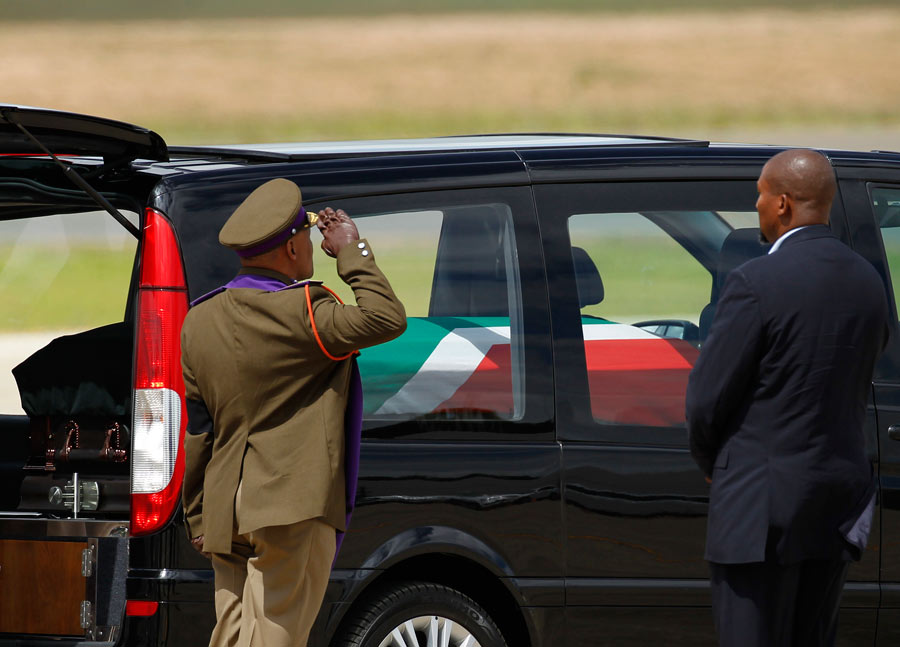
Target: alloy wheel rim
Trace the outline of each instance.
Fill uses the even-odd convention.
[[[379,644],[379,647],[481,647],[479,643],[468,629],[456,622],[447,618],[435,615],[421,616],[407,620],[393,628]]]

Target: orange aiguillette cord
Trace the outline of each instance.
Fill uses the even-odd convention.
[[[315,338],[322,352],[330,359],[337,361],[341,361],[349,358],[355,354],[358,354],[359,351],[353,351],[343,356],[334,356],[326,349],[320,338],[315,321],[312,308],[309,284],[305,285],[306,300],[310,317],[312,329]],[[320,286],[330,293],[339,303],[343,304],[343,302],[337,294],[332,290],[323,285]]]

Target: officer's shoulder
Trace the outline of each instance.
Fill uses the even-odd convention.
[[[309,281],[311,299],[316,300],[340,301],[335,292],[335,291],[325,284],[324,281],[318,280],[318,281]]]
[[[322,296],[328,294],[327,288],[325,288],[322,280],[309,279],[290,284],[271,292],[258,292],[257,295],[276,297],[276,302],[291,301],[299,298],[305,301],[307,292],[309,293],[310,298],[314,300],[322,298]]]
[[[191,303],[184,320],[185,324],[204,317],[212,309],[217,307],[213,304],[219,300],[220,294],[216,294]]]
[[[220,305],[223,301],[222,296],[227,290],[224,286],[218,288],[199,297],[190,302],[190,306],[188,314],[207,311],[211,307],[215,307],[210,305],[214,303]]]
[[[284,294],[291,295],[300,293],[301,295],[305,290],[308,287],[311,291],[321,287],[324,282],[320,280],[309,279],[301,281],[298,281],[268,293],[269,294]],[[266,294],[265,292],[261,292],[261,294]]]
[[[205,301],[189,308],[182,323],[181,338],[184,340],[192,340],[199,335],[201,331],[205,328],[206,323],[210,320],[210,312],[207,305],[209,301]]]
[[[309,280],[308,284],[312,293],[316,295],[320,296],[324,294],[328,294],[330,290],[325,284],[323,280]]]
[[[191,305],[186,314],[182,324],[182,339],[187,340],[194,339],[205,328],[206,324],[214,315],[216,308],[215,302],[218,300],[218,295]]]

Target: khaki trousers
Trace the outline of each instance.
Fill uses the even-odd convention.
[[[215,605],[217,622],[210,639],[210,647],[306,647],[310,630],[320,608],[329,577],[335,550],[335,528],[319,519],[311,519],[288,525],[262,528],[243,535],[233,534],[231,554],[212,554],[215,579]],[[235,529],[240,516],[241,486],[239,484],[235,504]]]

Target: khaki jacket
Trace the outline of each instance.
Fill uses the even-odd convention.
[[[339,530],[345,530],[344,416],[351,373],[351,360],[336,361],[326,356],[314,337],[304,287],[275,292],[246,288],[229,289],[191,308],[182,329],[182,364],[187,398],[206,407],[212,422],[209,432],[190,428],[185,436],[185,472],[183,502],[189,536],[204,536],[204,551],[229,554],[234,520],[234,498],[239,483],[243,478],[241,522],[237,532],[244,534],[265,526],[282,525],[320,517]],[[310,286],[314,319],[322,344],[335,357],[396,338],[406,327],[405,311],[376,262],[366,241],[345,246],[336,257],[339,276],[352,288],[357,305],[341,305],[321,286]]]

